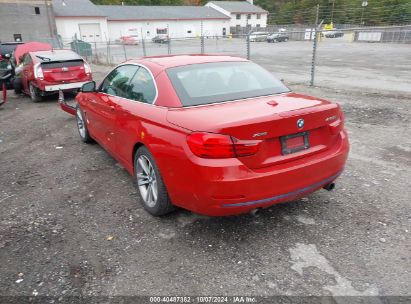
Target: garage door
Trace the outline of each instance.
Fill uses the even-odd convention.
[[[81,37],[80,39],[84,41],[92,42],[96,41],[100,41],[102,40],[101,33],[100,24],[98,23],[89,23],[87,24],[79,24],[80,33]]]

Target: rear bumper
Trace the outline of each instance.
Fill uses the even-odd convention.
[[[84,83],[88,82],[86,81],[82,82],[64,83],[52,85],[45,85],[44,87],[44,91],[49,92],[63,90],[80,89]]]
[[[200,214],[215,216],[222,216],[246,213],[255,208],[268,207],[277,203],[293,200],[307,195],[334,181],[342,172],[349,152],[349,145],[346,133],[342,131],[339,139],[335,146],[328,150],[303,159],[266,168],[251,170],[245,166],[237,159],[232,159],[224,166],[205,166],[204,158],[194,167],[190,176],[183,176],[185,180],[197,181],[190,192],[186,190],[186,195],[178,195],[182,202],[191,202],[179,205],[176,200],[176,204]]]

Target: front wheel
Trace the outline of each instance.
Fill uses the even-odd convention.
[[[42,99],[39,89],[32,84],[34,83],[30,83],[29,85],[30,97],[32,101],[36,103],[41,101]]]
[[[138,191],[141,200],[146,211],[155,216],[159,216],[164,215],[174,210],[174,206],[172,204],[158,168],[153,157],[146,147],[140,147],[137,151],[134,158],[134,167]]]

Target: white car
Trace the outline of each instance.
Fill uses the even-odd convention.
[[[262,42],[267,40],[267,36],[270,34],[267,32],[254,32],[250,34],[249,39],[250,42]]]

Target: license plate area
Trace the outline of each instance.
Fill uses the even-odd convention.
[[[306,132],[302,132],[285,136],[280,137],[281,146],[283,155],[286,155],[298,152],[304,150],[308,149],[310,146],[308,134],[308,131],[304,131]]]

